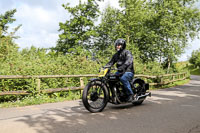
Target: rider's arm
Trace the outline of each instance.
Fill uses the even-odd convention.
[[[117,54],[114,54],[110,61],[104,66],[107,67],[112,67],[117,61],[117,56],[116,58]]]
[[[126,56],[124,64],[118,68],[125,70],[129,65],[133,64],[133,57],[130,51],[126,51],[125,55],[126,54],[125,58]]]

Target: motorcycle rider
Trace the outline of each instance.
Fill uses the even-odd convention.
[[[117,39],[115,42],[115,47],[116,53],[112,56],[111,60],[107,63],[105,67],[110,67],[114,65],[116,62],[117,70],[116,74],[120,76],[120,81],[121,81],[123,85],[126,90],[127,97],[127,101],[130,102],[134,100],[134,96],[129,80],[130,82],[133,78],[134,74],[133,59],[133,57],[131,52],[125,49],[126,47],[126,41],[123,39]]]

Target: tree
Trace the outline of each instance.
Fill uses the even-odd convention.
[[[159,45],[156,47],[160,49],[160,52],[158,54],[166,63],[167,64],[168,72],[171,65],[173,61],[176,61],[177,57],[181,55],[184,51],[188,43],[189,38],[193,38],[198,35],[199,30],[200,26],[199,24],[200,20],[200,11],[193,6],[194,0],[187,0],[189,1],[183,0],[178,1],[176,0],[156,0],[158,1],[154,1],[153,6],[155,10],[156,14],[155,15],[154,21],[152,21],[152,24],[154,24],[156,28],[152,30],[158,35],[157,44]]]
[[[140,56],[143,62],[149,61],[153,61],[166,62],[168,71],[173,61],[176,61],[177,57],[181,55],[184,51],[188,43],[189,38],[194,38],[198,35],[200,27],[199,23],[200,21],[200,11],[192,5],[195,3],[195,0],[156,0],[152,1],[142,0],[120,0],[121,6],[123,9],[121,17],[120,31],[124,31],[121,36],[125,35],[127,41],[130,47],[137,47],[140,52]]]
[[[4,14],[0,15],[0,59],[4,59],[9,58],[10,53],[15,52],[19,49],[18,48],[16,44],[14,43],[14,39],[18,38],[19,37],[15,36],[16,31],[21,27],[21,25],[17,26],[14,30],[15,31],[9,32],[8,31],[9,27],[8,24],[10,24],[14,22],[16,20],[13,18],[16,11],[16,9],[14,9],[9,11],[8,11]]]
[[[101,22],[97,28],[98,35],[98,41],[96,45],[95,45],[97,50],[99,50],[103,54],[108,53],[109,49],[112,49],[108,47],[111,46],[117,38],[122,38],[126,39],[128,49],[133,52],[133,53],[137,59],[139,54],[136,45],[137,38],[139,38],[143,31],[141,28],[143,24],[145,17],[146,17],[145,12],[147,12],[144,5],[143,6],[144,2],[143,0],[120,0],[121,6],[122,9],[116,9],[109,6],[106,9],[102,14]]]
[[[195,66],[195,68],[198,67],[200,68],[200,49],[196,50],[193,51],[189,60],[189,62]]]
[[[110,6],[109,6],[102,12],[101,16],[101,20],[100,24],[96,27],[96,30],[98,34],[96,43],[95,44],[95,51],[97,51],[102,55],[103,55],[112,49],[114,42],[118,37],[118,31],[117,26],[120,21],[119,19],[119,15],[120,13],[118,9],[113,8]]]
[[[73,52],[75,52],[75,49],[80,48],[88,49],[93,45],[94,41],[95,40],[93,40],[96,35],[94,21],[95,23],[95,21],[99,15],[99,8],[97,2],[94,0],[87,0],[87,2],[81,3],[81,0],[79,0],[79,4],[78,5],[74,7],[70,7],[69,4],[63,5],[63,6],[71,15],[69,20],[65,20],[67,21],[64,23],[61,22],[59,25],[60,27],[59,31],[62,32],[59,36],[59,39],[57,44],[55,48],[58,52],[68,53]]]
[[[16,19],[13,18],[14,15],[17,10],[15,9],[8,11],[4,14],[2,15],[0,15],[0,27],[2,31],[2,34],[0,35],[6,34],[9,27],[8,28],[8,24],[9,24],[13,23]]]
[[[119,26],[119,30],[122,31],[120,36],[124,36],[126,38],[129,49],[131,49],[136,56],[136,58],[142,60],[143,62],[147,62],[152,54],[149,54],[150,49],[149,42],[151,42],[151,39],[149,30],[146,24],[146,22],[149,18],[151,15],[151,13],[149,9],[148,4],[146,1],[147,0],[120,0],[120,4],[123,9],[122,11],[121,20],[121,25]]]

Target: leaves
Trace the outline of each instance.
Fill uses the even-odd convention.
[[[68,53],[72,53],[76,47],[81,47],[85,49],[90,49],[94,42],[93,37],[97,36],[96,35],[95,26],[94,27],[94,22],[97,18],[99,15],[99,11],[98,4],[94,1],[96,0],[87,0],[87,2],[81,3],[74,7],[70,7],[69,4],[63,5],[64,8],[71,14],[71,18],[64,23],[59,23],[60,27],[59,31],[62,32],[59,36],[59,39],[57,44],[55,48],[53,48],[59,52]]]
[[[189,62],[195,66],[195,68],[200,67],[200,49],[196,50],[193,51],[189,60]]]
[[[6,32],[8,28],[8,26],[7,25],[14,22],[16,19],[13,18],[14,14],[17,10],[15,9],[8,11],[3,15],[0,15],[0,28],[3,32],[7,33]]]

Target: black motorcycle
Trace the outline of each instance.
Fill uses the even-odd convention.
[[[98,78],[90,79],[89,83],[86,86],[83,91],[82,100],[82,101],[84,105],[87,110],[93,113],[97,112],[101,112],[104,109],[108,102],[112,103],[113,104],[121,104],[126,103],[128,102],[127,98],[126,91],[121,83],[118,75],[111,73],[111,70],[115,70],[117,69],[107,68],[102,68],[100,71]],[[145,81],[139,78],[134,78],[130,83],[134,93],[135,94],[134,99],[131,104],[138,105],[142,104],[145,99],[147,96],[151,96],[151,92],[147,92],[148,89],[149,91],[149,84],[144,82]]]

